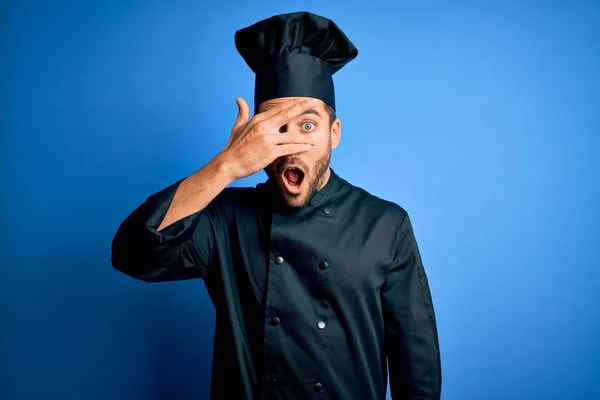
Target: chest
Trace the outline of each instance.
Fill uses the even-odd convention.
[[[238,250],[233,252],[234,258],[230,262],[244,282],[253,287],[247,289],[256,293],[257,299],[269,290],[269,285],[278,285],[282,294],[303,292],[310,298],[365,296],[374,297],[385,280],[391,262],[393,247],[388,224],[376,215],[348,207],[325,206],[291,214],[265,213],[249,213],[238,215],[229,241]]]

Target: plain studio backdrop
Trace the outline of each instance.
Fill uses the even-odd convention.
[[[429,277],[438,319],[443,368],[444,400],[600,399],[600,261],[598,228],[600,191],[600,5],[596,2],[558,1],[409,1],[371,2],[325,1],[256,2],[146,1],[2,1],[0,29],[1,159],[0,398],[10,400],[49,399],[202,399],[208,396],[215,312],[201,280],[148,285],[112,270],[109,245],[120,222],[149,195],[200,168],[224,147],[237,113],[235,98],[242,95],[252,105],[254,77],[234,48],[234,31],[273,14],[305,10],[333,18],[359,48],[359,57],[335,76],[338,112],[344,126],[341,144],[333,153],[332,166],[344,179],[403,206],[410,213]],[[266,178],[262,172],[234,184],[252,186]]]

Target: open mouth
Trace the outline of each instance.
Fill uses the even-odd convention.
[[[282,173],[282,180],[287,191],[292,194],[296,194],[300,193],[301,186],[304,179],[305,175],[304,171],[296,167],[287,167]]]

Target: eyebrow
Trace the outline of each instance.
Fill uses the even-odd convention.
[[[323,118],[322,116],[317,110],[313,109],[310,109],[301,114],[301,115],[312,114],[316,115],[320,118],[322,119]]]

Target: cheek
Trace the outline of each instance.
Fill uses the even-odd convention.
[[[329,150],[326,143],[319,143],[313,147],[310,151],[306,153],[305,161],[307,162],[313,171],[318,163],[322,160]]]
[[[329,130],[322,130],[320,129],[316,131],[309,134],[311,139],[315,141],[316,145],[312,148],[317,152],[321,152],[328,147],[328,145],[331,139],[331,135]]]
[[[315,138],[316,143],[317,143],[314,147],[316,151],[317,152],[321,154],[326,152],[329,151],[331,142],[331,135],[329,131],[326,131]]]
[[[274,176],[276,172],[275,167],[275,162],[274,162],[270,164],[264,169],[266,173],[271,175]]]

